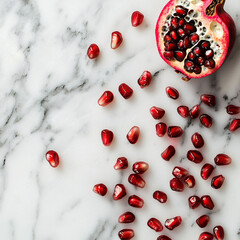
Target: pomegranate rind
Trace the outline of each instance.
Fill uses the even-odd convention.
[[[160,55],[164,61],[175,69],[183,74],[188,78],[202,78],[212,74],[218,70],[222,65],[229,54],[231,50],[234,43],[234,39],[236,34],[236,28],[234,22],[230,16],[224,11],[222,7],[218,7],[217,10],[213,16],[207,16],[205,10],[210,4],[212,0],[201,1],[203,2],[194,5],[191,3],[188,9],[193,9],[201,13],[202,17],[201,16],[201,21],[206,28],[210,30],[210,25],[212,22],[216,22],[222,26],[222,35],[220,36],[214,35],[212,31],[208,31],[207,34],[211,36],[212,39],[219,43],[222,50],[222,53],[220,57],[215,59],[216,64],[215,68],[211,69],[203,70],[201,74],[189,73],[184,68],[184,61],[180,62],[173,60],[168,60],[163,56],[164,50],[164,40],[161,34],[162,28],[165,24],[166,18],[174,9],[177,4],[178,6],[178,0],[170,0],[165,6],[162,11],[157,21],[155,32],[158,50]],[[190,52],[188,48],[187,53]]]

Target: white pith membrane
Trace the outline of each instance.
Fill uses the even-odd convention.
[[[221,57],[223,53],[223,49],[221,41],[217,41],[217,39],[221,39],[223,37],[224,33],[222,26],[218,22],[214,21],[210,22],[209,30],[205,27],[203,21],[205,20],[200,19],[201,13],[195,10],[203,5],[203,0],[177,0],[175,5],[172,10],[166,18],[165,23],[160,30],[163,44],[165,43],[163,39],[165,35],[169,32],[169,28],[172,16],[173,18],[175,12],[176,14],[175,7],[179,5],[187,9],[189,13],[184,17],[179,17],[184,19],[188,22],[194,20],[197,31],[193,33],[197,33],[199,37],[199,41],[194,45],[186,50],[186,55],[183,61],[181,62],[175,59],[169,61],[174,63],[174,65],[180,69],[184,69],[189,75],[193,75],[197,76],[199,74],[192,73],[187,71],[184,68],[185,61],[188,57],[189,52],[201,42],[205,40],[210,43],[210,49],[214,50],[214,56],[211,58],[215,61],[216,66]],[[210,70],[203,65],[201,65],[202,70],[201,74],[207,73]],[[213,37],[211,37],[214,36],[214,40]],[[163,49],[164,51],[164,46]]]

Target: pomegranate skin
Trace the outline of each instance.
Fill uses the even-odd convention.
[[[215,5],[211,5],[214,0],[207,0],[201,1],[193,7],[189,8],[199,12],[201,16],[199,19],[208,30],[212,29],[214,23],[222,28],[221,34],[219,35],[211,30],[212,39],[220,44],[223,51],[217,62],[215,67],[211,69],[203,70],[198,75],[194,72],[189,72],[184,69],[184,62],[172,61],[173,57],[165,57],[164,43],[165,41],[162,32],[167,16],[172,13],[172,12],[179,3],[177,0],[170,0],[165,6],[162,11],[157,21],[155,32],[158,50],[160,55],[165,62],[171,66],[177,71],[182,73],[187,77],[184,79],[188,80],[192,78],[200,78],[205,77],[217,71],[222,65],[226,59],[229,55],[233,47],[236,37],[236,27],[234,22],[230,15],[223,10],[225,0],[215,1]],[[177,15],[182,17],[185,15]]]
[[[51,150],[47,152],[46,155],[46,159],[53,168],[56,168],[59,164],[59,157],[57,152],[53,150]]]

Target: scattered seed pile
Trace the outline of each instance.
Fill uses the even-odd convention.
[[[177,166],[172,171],[173,177],[170,181],[170,188],[174,191],[182,192],[185,187],[194,188],[196,182],[194,176],[189,173],[187,169]],[[194,119],[199,118],[201,124],[207,128],[211,127],[213,123],[212,119],[209,115],[205,114],[200,115],[200,105],[195,105],[190,109],[186,106],[179,106],[177,109],[178,114],[184,118],[190,118]],[[142,175],[149,169],[149,164],[145,162],[135,162],[132,167],[133,172],[128,179],[129,183],[140,188],[145,188],[145,181]],[[203,157],[199,149],[204,146],[204,140],[201,134],[196,132],[192,135],[191,140],[195,149],[187,151],[187,158],[192,162],[196,164],[202,163]],[[168,126],[163,122],[156,123],[156,133],[158,137],[163,137],[166,133],[169,138],[179,138],[183,133],[183,129],[178,126]],[[188,202],[190,209],[196,209],[200,205],[210,210],[214,209],[214,202],[208,194],[200,197],[194,195],[189,197]],[[215,226],[212,233],[208,232],[200,233],[199,240],[212,240],[214,237],[219,240],[224,239],[224,229],[220,226]],[[182,221],[181,215],[166,219],[164,225],[168,230],[172,230],[181,225]],[[126,196],[127,190],[123,184],[116,184],[113,193],[113,200],[120,200]],[[99,99],[98,104],[102,107],[109,105],[114,99],[114,94],[110,91],[105,91]],[[132,144],[137,143],[140,133],[140,128],[134,125],[127,134],[127,140]],[[138,80],[138,84],[142,88],[149,86],[152,80],[152,74],[148,71],[144,71]],[[55,151],[51,150],[46,153],[46,159],[53,168],[59,166],[59,156]],[[128,203],[132,208],[142,208],[144,205],[144,200],[135,194],[129,196]],[[101,133],[102,143],[106,146],[110,146],[114,138],[114,134],[111,130],[105,129]],[[232,160],[228,155],[220,153],[214,159],[216,166],[222,166],[231,164]],[[132,88],[123,82],[118,89],[123,98],[127,100],[132,96],[133,92]],[[211,175],[214,170],[214,166],[207,162],[201,169],[200,172],[202,179],[207,180]],[[156,232],[161,232],[164,228],[161,222],[155,218],[148,219],[147,225]],[[131,212],[125,212],[118,219],[119,224],[126,223],[130,224],[135,221],[135,215]],[[122,34],[115,31],[112,35],[111,48],[115,49],[119,47],[123,41]],[[163,160],[168,161],[174,156],[176,151],[174,146],[170,145],[162,152],[161,156]],[[195,28],[194,24],[189,23],[189,25],[184,24],[182,29],[173,28],[174,33],[167,33],[172,37],[177,29],[178,35],[182,30],[189,36],[190,33],[195,32]],[[150,109],[150,113],[154,119],[159,120],[165,115],[165,110],[159,107],[154,106]],[[215,95],[204,94],[200,97],[202,102],[210,107],[214,107],[216,103]],[[114,170],[122,171],[128,167],[128,160],[124,157],[119,157],[114,166]],[[216,189],[220,189],[225,179],[223,175],[213,176],[211,183],[212,188]],[[166,203],[168,199],[167,194],[157,189],[153,194],[153,198],[162,204]],[[97,58],[100,53],[100,49],[96,44],[92,44],[88,49],[87,54],[90,59]],[[124,239],[131,240],[134,236],[134,229],[122,229],[118,234],[120,239]],[[142,23],[144,18],[143,14],[137,11],[132,14],[132,26],[137,27]],[[107,195],[108,189],[104,183],[98,183],[93,188],[94,192],[102,196]],[[202,215],[195,221],[200,228],[205,228],[210,220],[209,215]],[[174,100],[179,99],[179,92],[174,88],[169,86],[166,89],[167,96]],[[240,128],[240,119],[233,119],[229,126],[229,130],[233,132]],[[240,107],[232,105],[227,106],[227,114],[234,115],[240,113]],[[186,16],[188,10],[181,8],[176,8],[177,16]],[[171,240],[167,235],[161,235],[156,240]],[[194,35],[190,35],[190,41],[193,46]],[[194,29],[194,31],[187,32],[188,27]],[[200,42],[201,46],[206,42]]]

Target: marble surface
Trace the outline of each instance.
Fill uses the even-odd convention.
[[[225,108],[229,103],[240,104],[240,65],[239,34],[233,52],[228,60],[217,73],[204,79],[186,82],[159,58],[155,42],[154,29],[157,18],[167,0],[160,1],[154,0],[67,0],[2,0],[0,4],[0,104],[0,163],[0,239],[9,240],[116,240],[118,230],[128,227],[135,230],[137,240],[156,239],[158,235],[145,225],[149,217],[157,217],[162,223],[168,218],[181,215],[183,219],[182,226],[171,232],[165,229],[163,233],[169,235],[173,240],[197,239],[202,230],[195,223],[196,218],[204,213],[210,214],[211,221],[206,230],[210,231],[216,225],[220,224],[225,228],[227,240],[240,240],[240,204],[239,183],[240,159],[239,154],[240,132],[230,134],[226,127],[231,118],[225,113]],[[227,153],[233,158],[233,164],[227,167],[216,167],[215,174],[222,174],[227,178],[221,190],[213,190],[210,186],[210,180],[204,182],[199,175],[201,165],[193,164],[186,159],[186,152],[193,147],[189,137],[197,130],[204,136],[206,144],[202,150],[204,162],[212,162],[217,153]],[[190,107],[200,102],[199,97],[203,93],[211,93],[217,96],[217,105],[214,109],[201,105],[202,112],[210,114],[214,119],[214,126],[210,129],[201,128],[198,120],[188,121],[181,118],[176,111],[177,106],[184,104]],[[119,156],[126,156],[131,164],[141,159],[150,163],[150,170],[143,176],[147,183],[146,189],[136,189],[126,182],[131,168],[123,172],[116,172],[112,167]],[[185,129],[184,136],[177,140],[171,140],[166,137],[158,138],[155,133],[155,122],[149,114],[149,108],[154,105],[165,108],[167,113],[163,120],[170,125],[179,125]],[[185,167],[197,178],[197,186],[192,190],[186,190],[182,193],[172,192],[169,188],[172,168],[177,165]],[[113,188],[118,183],[125,183],[129,195],[136,194],[146,200],[143,209],[132,209],[127,204],[127,197],[117,202],[113,201],[111,197]],[[211,194],[216,206],[212,212],[200,207],[195,210],[190,210],[187,204],[187,198],[193,194]],[[141,90],[137,84],[137,79],[145,69],[151,71],[155,76],[150,87]],[[240,27],[239,11],[240,7],[238,0],[228,0],[225,7],[235,20],[238,32]],[[45,152],[51,148],[59,152],[61,163],[57,169],[51,168],[45,159]],[[97,100],[104,90],[111,90],[115,96],[114,102],[108,107],[102,108],[97,105]],[[118,50],[113,51],[110,47],[110,35],[115,29],[123,33],[124,43]],[[128,210],[134,211],[137,221],[133,224],[120,226],[117,222],[118,215]],[[103,128],[111,129],[115,134],[114,144],[107,148],[101,144],[100,133]],[[130,145],[126,139],[126,134],[133,125],[141,127],[141,135],[137,145]],[[129,84],[134,90],[134,96],[126,102],[118,92],[118,85],[123,82]],[[142,11],[145,16],[144,24],[138,28],[132,28],[130,22],[131,13],[136,10]],[[101,56],[95,61],[89,60],[86,55],[87,47],[94,42],[101,48]],[[171,143],[176,147],[177,153],[170,162],[164,162],[159,155]],[[109,189],[107,196],[103,198],[91,192],[93,185],[100,182],[105,183]],[[156,189],[165,191],[169,198],[168,204],[160,204],[152,198],[152,194]],[[164,92],[167,85],[175,87],[179,90],[181,97],[176,101],[169,99]]]

